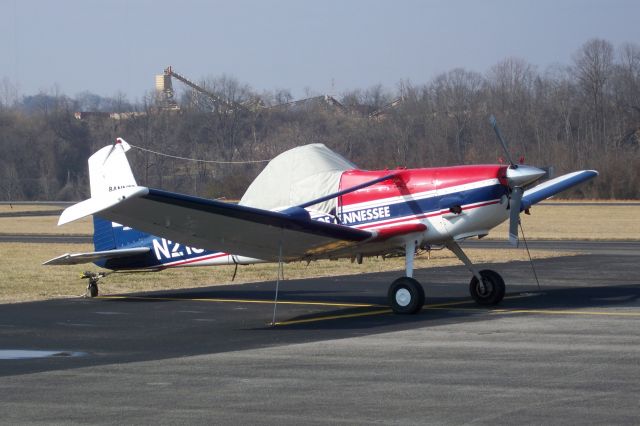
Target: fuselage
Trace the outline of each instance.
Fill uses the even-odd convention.
[[[381,182],[338,197],[334,211],[324,213],[313,211],[313,205],[309,209],[312,220],[319,220],[371,231],[418,223],[424,224],[426,228],[419,237],[422,242],[429,244],[439,244],[449,240],[486,235],[491,229],[507,219],[508,188],[505,165],[474,165],[433,168],[409,169],[397,169],[399,177]],[[147,246],[151,248],[149,253],[130,258],[112,259],[97,264],[110,269],[159,269],[177,267],[258,263],[262,260],[190,247],[113,223],[108,222],[120,242],[118,247],[134,247]],[[390,174],[389,170],[366,171],[362,170],[350,170],[342,173],[340,181],[340,191]],[[385,249],[384,244],[363,244],[357,247],[357,254],[370,255]],[[348,252],[343,255],[348,256],[356,253]],[[390,246],[398,242],[388,241]]]

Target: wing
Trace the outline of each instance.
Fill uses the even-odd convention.
[[[304,208],[296,207],[280,212],[265,210],[135,186],[115,190],[89,199],[66,209],[60,217],[59,225],[78,219],[87,215],[99,213],[103,218],[155,235],[195,247],[225,252],[259,259],[276,261],[281,251],[282,260],[290,260],[319,257],[324,254],[349,247],[376,237],[376,233],[324,222],[311,220]]]
[[[43,265],[72,265],[93,262],[99,260],[103,260],[133,256],[148,253],[151,249],[148,247],[140,247],[136,248],[119,249],[93,252],[77,253],[66,253],[62,255],[44,262]]]
[[[563,175],[553,179],[551,179],[524,192],[522,199],[521,210],[526,210],[532,205],[537,203],[567,189],[593,178],[597,176],[598,172],[594,170],[583,170]]]

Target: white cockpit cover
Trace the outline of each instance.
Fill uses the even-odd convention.
[[[341,176],[344,171],[358,168],[354,164],[327,148],[324,144],[317,143],[294,148],[283,153],[272,159],[247,189],[239,203],[241,205],[270,210],[297,205],[338,191]],[[309,208],[327,213],[336,206],[337,201],[335,198]]]

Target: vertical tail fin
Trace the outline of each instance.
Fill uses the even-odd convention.
[[[137,185],[125,153],[131,148],[129,144],[121,138],[117,138],[113,145],[104,147],[92,155],[88,160],[90,183],[91,197],[96,197],[114,190],[127,187],[133,187]]]
[[[123,139],[118,137],[113,145],[104,147],[92,155],[88,161],[90,182],[91,198],[96,197],[124,187],[133,187],[137,185],[125,153],[132,147]],[[135,241],[147,236],[147,235],[104,219],[94,214],[93,218],[94,230],[93,239],[95,250],[100,251],[123,248]]]

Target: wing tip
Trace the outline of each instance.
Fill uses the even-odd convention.
[[[69,259],[71,257],[71,253],[66,253],[64,254],[48,260],[42,263],[43,266],[48,265],[55,265],[59,264],[64,261]]]

